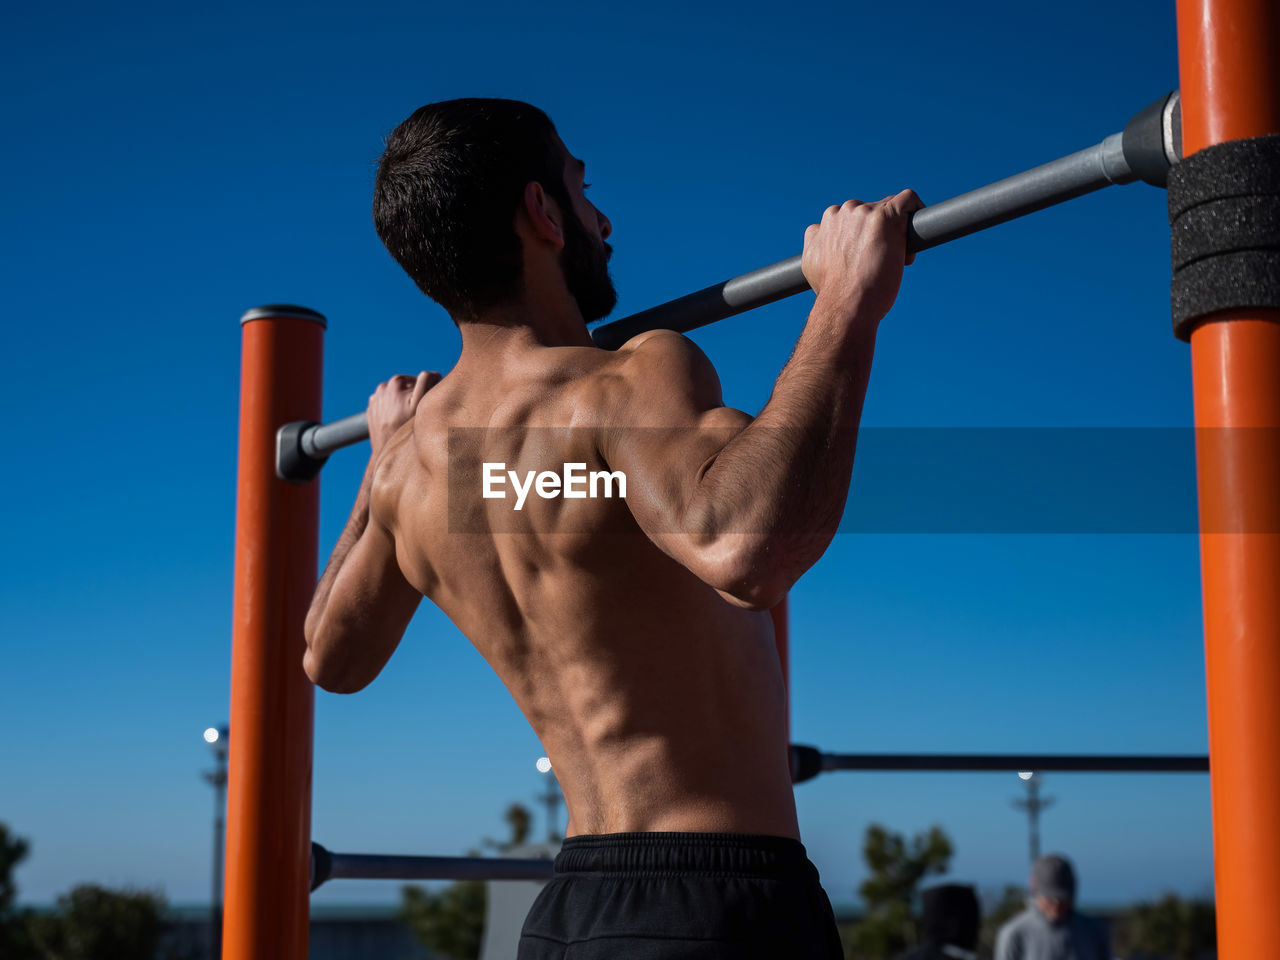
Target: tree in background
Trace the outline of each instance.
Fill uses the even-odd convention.
[[[17,888],[12,875],[18,864],[24,860],[29,852],[29,844],[27,840],[13,835],[6,824],[0,822],[0,920],[7,919],[13,914]]]
[[[92,885],[81,885],[58,898],[55,912],[41,915],[16,908],[17,887],[13,877],[14,870],[28,855],[30,847],[26,839],[13,835],[5,824],[0,823],[0,958],[10,960],[154,960],[160,937],[165,899],[158,893],[128,890],[118,892]]]
[[[928,832],[915,835],[909,844],[903,835],[891,832],[877,823],[867,827],[862,853],[871,876],[860,885],[859,892],[867,910],[859,921],[846,930],[846,953],[855,960],[887,960],[918,942],[918,927],[914,907],[921,881],[928,875],[946,873],[953,853],[952,841],[940,827],[934,826]]]
[[[128,889],[116,891],[91,884],[83,884],[58,897],[55,913],[31,917],[30,931],[39,956],[48,960],[153,960],[159,944],[165,900],[158,892]]]
[[[1214,903],[1208,900],[1183,900],[1171,892],[1156,902],[1139,904],[1126,910],[1117,920],[1115,932],[1117,952],[1135,960],[1198,960],[1216,955],[1216,921]]]
[[[532,815],[529,809],[519,803],[511,803],[504,815],[504,820],[507,824],[510,832],[509,840],[503,841],[485,840],[484,845],[502,852],[521,846],[526,843],[532,828]]]
[[[459,960],[477,960],[482,943],[486,904],[485,884],[481,881],[461,881],[450,884],[435,894],[421,887],[403,886],[400,918],[411,930],[417,940],[434,952]]]
[[[28,934],[29,911],[21,911],[16,908],[17,887],[13,875],[16,868],[27,856],[30,848],[27,840],[12,834],[6,824],[0,822],[0,957],[22,960],[36,956]]]
[[[416,939],[432,951],[460,960],[476,960],[481,949],[486,910],[486,890],[484,881],[461,881],[450,884],[434,894],[421,887],[403,886],[400,918],[412,931]],[[485,845],[503,852],[522,845],[528,838],[532,821],[531,812],[519,803],[513,803],[503,815],[510,831],[510,837],[506,842],[484,841]],[[479,856],[479,851],[470,851],[467,856]]]

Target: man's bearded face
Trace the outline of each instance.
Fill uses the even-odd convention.
[[[607,265],[613,251],[609,244],[589,234],[581,222],[576,211],[571,208],[565,219],[565,245],[559,257],[569,291],[576,301],[585,322],[589,323],[607,316],[616,304],[617,296]]]

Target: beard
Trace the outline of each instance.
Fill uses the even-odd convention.
[[[617,296],[607,265],[612,253],[610,245],[602,241],[594,241],[574,215],[566,218],[566,237],[560,260],[569,292],[573,296],[586,324],[601,319],[610,313],[616,304]]]

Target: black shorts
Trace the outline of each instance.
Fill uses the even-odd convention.
[[[695,833],[625,833],[567,838],[555,861],[555,877],[539,894],[522,928],[518,960],[772,960],[844,960],[831,906],[802,844],[789,838],[735,834]]]

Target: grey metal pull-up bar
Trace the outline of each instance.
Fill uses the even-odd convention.
[[[453,880],[550,880],[553,872],[553,862],[550,858],[526,859],[495,857],[447,857],[333,853],[319,844],[312,843],[311,891],[330,879]]]
[[[793,783],[805,782],[821,774],[838,771],[987,772],[1089,772],[1204,773],[1210,768],[1207,755],[935,754],[826,754],[816,747],[794,744],[790,746]],[[545,859],[410,856],[332,853],[322,846],[312,843],[312,891],[330,879],[461,880],[550,880],[553,874],[553,860]]]
[[[837,771],[994,772],[1096,772],[1203,773],[1209,771],[1209,761],[1206,755],[1123,755],[1009,754],[845,754],[825,753],[814,747],[792,744],[791,749],[792,782],[803,782],[824,773]]]
[[[1140,180],[1164,188],[1169,168],[1181,158],[1181,124],[1178,92],[1173,91],[1135,115],[1120,133],[1113,134],[1094,146],[917,211],[909,222],[908,252],[918,252],[1106,187]],[[658,328],[685,332],[808,290],[798,255],[596,328],[591,335],[597,346],[614,349],[641,332]],[[277,475],[290,482],[303,483],[314,477],[330,453],[369,437],[363,412],[325,425],[297,421],[279,429],[277,451]]]

